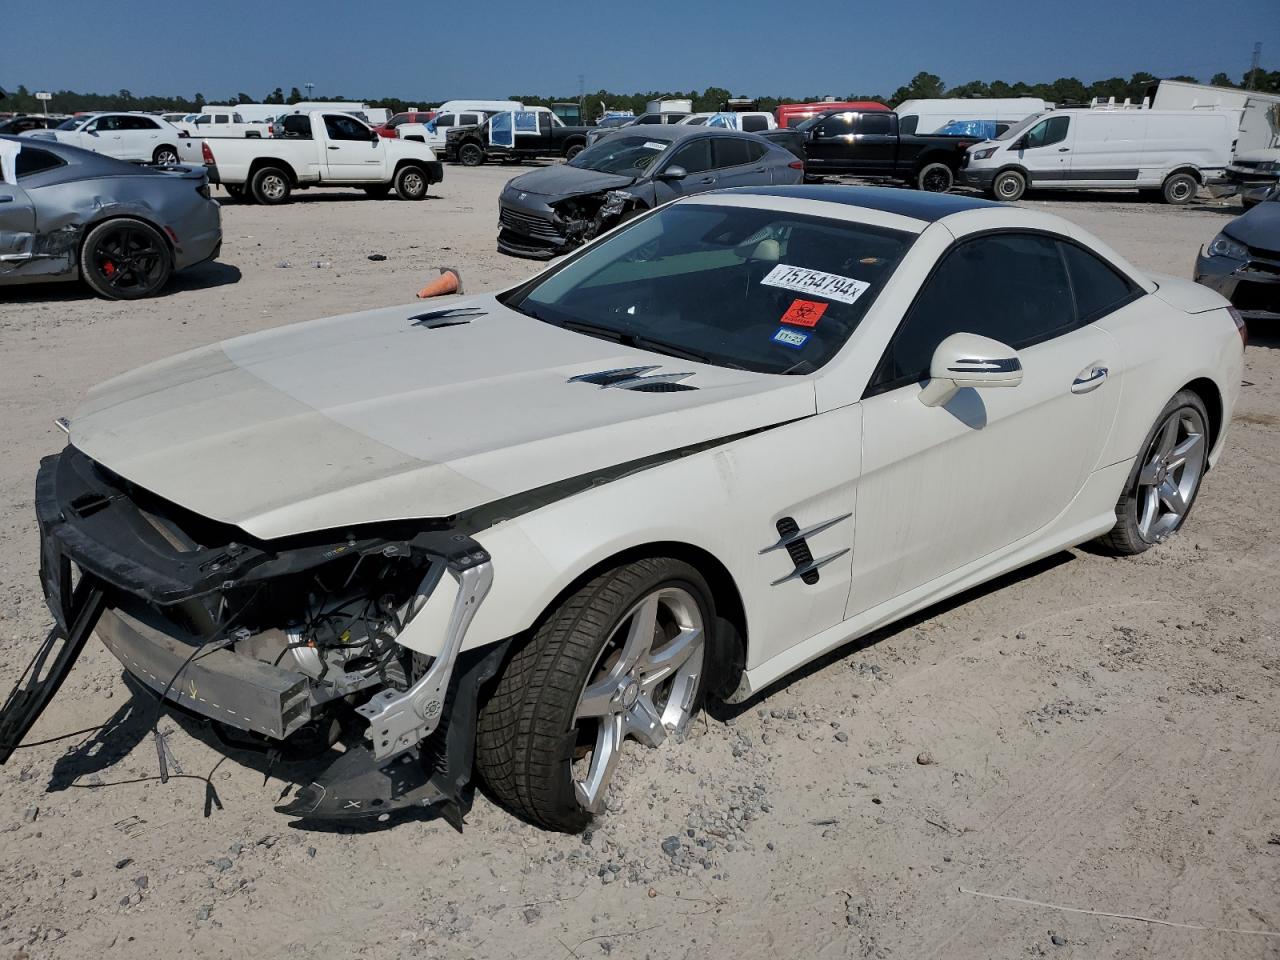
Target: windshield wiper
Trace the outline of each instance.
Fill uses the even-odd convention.
[[[652,352],[668,355],[679,358],[710,364],[717,363],[705,355],[677,345],[641,336],[632,336],[629,341],[629,345]]]

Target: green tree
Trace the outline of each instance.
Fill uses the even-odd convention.
[[[206,103],[203,93],[197,92],[192,102],[197,111],[202,110]]]
[[[277,87],[268,95],[264,98],[263,102],[267,104],[272,104],[283,105],[285,101],[282,88]]]
[[[254,102],[252,97],[246,93],[239,92],[234,102],[240,104],[252,103]]]
[[[922,71],[915,75],[909,83],[905,86],[898,88],[890,98],[892,103],[897,104],[909,99],[934,99],[943,97],[946,87],[939,76]]]
[[[287,101],[289,104],[293,104],[303,101],[303,96],[298,87],[293,86],[290,91]]]
[[[1236,85],[1225,72],[1218,72],[1213,75],[1209,81],[1210,85],[1226,87],[1235,87]]]

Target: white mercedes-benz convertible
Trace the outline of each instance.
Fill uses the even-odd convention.
[[[1185,522],[1205,473],[1219,456],[1241,381],[1244,327],[1220,295],[1182,279],[1146,276],[1084,230],[1050,215],[960,197],[883,189],[796,187],[736,189],[675,202],[612,231],[514,289],[308,322],[246,336],[157,363],[98,386],[69,423],[69,446],[41,462],[36,489],[43,587],[58,624],[0,716],[0,760],[28,730],[94,631],[140,685],[249,742],[331,747],[338,759],[277,809],[304,818],[350,818],[432,806],[454,819],[466,811],[475,778],[514,813],[549,829],[580,830],[601,810],[626,741],[657,747],[687,724],[707,695],[738,702],[824,653],[905,615],[1038,558],[1089,540],[1128,555],[1161,543]]]

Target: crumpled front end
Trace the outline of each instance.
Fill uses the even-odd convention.
[[[492,580],[491,558],[471,537],[427,521],[313,534],[284,541],[255,541],[237,528],[203,518],[130,485],[71,446],[41,462],[36,491],[43,589],[57,624],[49,640],[80,646],[92,629],[136,680],[172,704],[264,744],[303,739],[331,744],[344,727],[362,735],[322,777],[276,809],[310,818],[380,815],[399,808],[444,805],[458,818],[467,805],[478,686],[496,670],[503,645],[491,645],[460,656],[466,631]],[[14,693],[0,715],[0,729],[8,746],[17,745],[71,667],[72,658]],[[452,612],[437,656],[423,656],[396,641],[433,594],[452,594]]]
[[[555,199],[507,188],[500,198],[498,249],[505,254],[531,259],[549,259],[568,252],[618,224],[629,213],[639,208],[641,202],[632,194],[623,190],[610,190]]]

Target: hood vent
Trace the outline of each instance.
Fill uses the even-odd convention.
[[[653,374],[650,373],[661,368],[655,365],[613,369],[572,377],[566,382],[575,383],[589,383],[603,388],[615,388],[654,393],[696,390],[696,386],[686,384],[679,382],[694,375],[693,372],[665,373]]]
[[[455,307],[426,312],[410,317],[411,325],[429,329],[433,329],[469,323],[471,318],[485,315],[487,311],[474,307]]]

